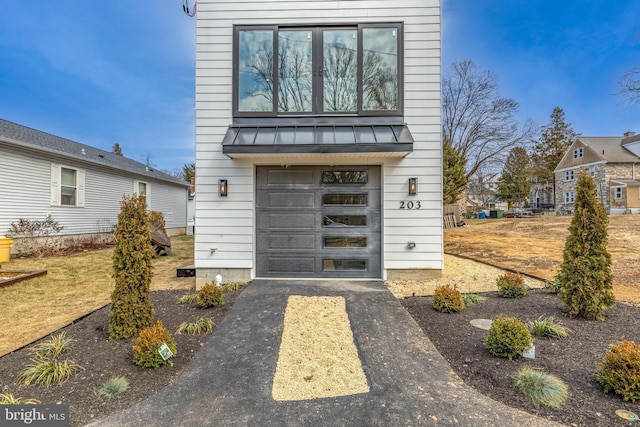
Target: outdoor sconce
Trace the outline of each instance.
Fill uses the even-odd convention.
[[[227,197],[228,191],[228,187],[227,180],[225,179],[220,179],[219,182],[219,196],[222,197]]]
[[[417,193],[417,178],[409,178],[408,183],[408,194],[411,195],[416,195]]]

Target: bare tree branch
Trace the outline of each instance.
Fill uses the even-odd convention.
[[[535,127],[531,121],[527,121],[524,125],[520,126],[514,116],[519,106],[515,100],[500,96],[495,75],[488,71],[484,71],[470,60],[454,63],[443,81],[442,93],[443,103],[443,137],[452,141],[453,146],[463,154],[467,160],[467,175],[470,179],[481,167],[503,162],[510,149],[516,146],[529,146],[535,134]]]
[[[619,90],[617,94],[626,97],[629,103],[634,104],[640,104],[640,67],[634,67],[623,75],[618,82],[618,86]]]

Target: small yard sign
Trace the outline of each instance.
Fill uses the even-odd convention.
[[[172,351],[170,349],[165,342],[160,347],[158,351],[161,356],[164,359],[162,360],[166,360],[172,357],[173,355]]]

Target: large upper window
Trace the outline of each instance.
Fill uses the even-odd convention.
[[[402,24],[362,24],[351,26],[329,27],[281,27],[267,26],[236,27],[234,35],[234,112],[236,116],[251,117],[294,115],[340,114],[355,115],[401,115],[402,83],[401,73],[402,33]]]

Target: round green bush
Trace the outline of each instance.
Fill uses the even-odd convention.
[[[160,355],[159,350],[163,344],[166,344],[173,354],[174,357],[177,353],[177,346],[172,336],[159,319],[157,323],[140,331],[139,336],[133,340],[134,362],[137,365],[146,368],[156,368],[168,363],[172,365],[171,359],[166,360]]]
[[[512,273],[508,272],[497,279],[497,285],[500,293],[503,297],[508,298],[516,298],[526,296],[527,290],[524,284],[524,280],[522,275],[516,273]]]
[[[635,402],[640,400],[640,345],[632,341],[623,341],[613,345],[604,357],[602,361],[596,364],[598,368],[594,375],[596,379],[604,388],[605,393],[612,391],[616,394],[620,395],[626,401]]]
[[[203,286],[197,293],[196,301],[201,308],[218,307],[224,305],[224,295],[222,287],[211,283]]]
[[[449,313],[462,311],[465,306],[464,300],[462,295],[456,288],[452,288],[448,285],[436,287],[433,298],[433,305],[434,309],[440,312]]]
[[[499,357],[507,358],[511,360],[522,355],[523,350],[527,348],[533,341],[527,325],[516,318],[510,317],[504,315],[500,315],[494,318],[485,341],[485,348],[493,355]]]

